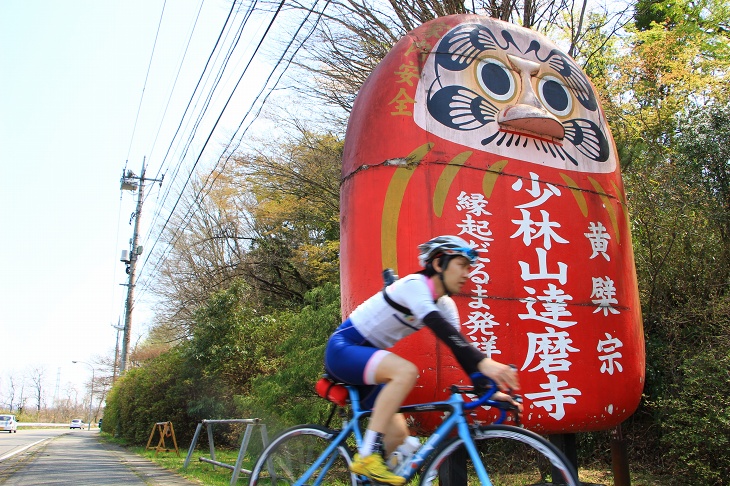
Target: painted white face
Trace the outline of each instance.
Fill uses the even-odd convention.
[[[442,138],[478,150],[555,168],[592,173],[614,172],[617,163],[612,139],[592,86],[576,63],[540,34],[514,25],[490,19],[479,20],[461,24],[445,33],[426,60],[416,94],[414,119],[418,126]]]

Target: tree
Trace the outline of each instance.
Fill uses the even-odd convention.
[[[676,21],[647,23],[639,18],[639,29],[628,27],[620,45],[609,60],[610,67],[598,87],[603,93],[604,104],[618,145],[624,167],[629,167],[635,160],[645,164],[666,160],[677,130],[677,124],[684,117],[686,107],[705,105],[717,97],[722,98],[730,73],[730,45],[728,41],[727,21],[728,5],[723,1],[709,0],[695,3],[643,2],[637,3],[637,15],[650,9],[662,7],[675,12],[672,16]]]
[[[588,29],[607,27],[585,22],[588,0],[527,0],[521,1],[495,0],[466,2],[462,0],[417,0],[380,2],[365,0],[338,0],[327,3],[316,36],[311,39],[295,63],[310,75],[309,79],[297,74],[297,84],[303,94],[349,113],[359,90],[367,77],[395,44],[410,31],[422,24],[439,17],[453,14],[476,13],[515,23],[545,33],[567,33],[566,51],[576,55]],[[608,5],[594,5],[591,10],[595,12],[603,11],[606,19],[612,18],[610,27],[620,26],[628,12],[628,8],[610,15]],[[300,9],[310,9],[309,5],[299,4]]]
[[[42,367],[37,367],[32,370],[30,377],[31,382],[34,393],[34,397],[36,401],[36,409],[38,414],[40,415],[41,410],[45,405],[45,398],[44,394],[45,390],[45,380],[44,382],[45,369]]]
[[[8,402],[9,412],[13,413],[15,401],[15,396],[17,392],[16,388],[18,387],[17,378],[11,375],[8,378],[9,383],[8,396]]]
[[[289,330],[280,326],[275,315],[261,315],[249,303],[246,295],[251,289],[242,279],[236,279],[231,286],[212,295],[204,306],[200,307],[195,314],[196,323],[192,337],[185,349],[185,358],[205,376],[216,377],[226,383],[221,394],[229,398],[243,390],[251,378],[274,367],[271,359],[273,346]]]
[[[175,423],[179,443],[191,439],[197,422],[203,419],[242,417],[265,417],[268,428],[303,421],[309,422],[321,419],[327,413],[328,403],[315,399],[314,386],[322,371],[322,355],[327,336],[340,324],[339,286],[326,284],[307,293],[301,310],[261,314],[247,304],[248,284],[237,278],[229,288],[215,293],[195,314],[196,324],[189,340],[125,373],[108,394],[103,426],[105,431],[115,431],[118,425],[123,438],[141,445],[149,437],[149,423],[171,420]],[[233,445],[237,439],[228,436],[229,444]]]
[[[251,192],[251,198],[245,202],[246,213],[250,216],[251,244],[243,266],[245,277],[261,297],[279,302],[286,301],[301,303],[307,291],[326,282],[337,282],[339,278],[339,183],[343,141],[334,135],[313,133],[295,124],[296,135],[282,142],[276,142],[237,157],[237,180],[244,182]]]
[[[727,341],[724,350],[707,347],[688,357],[678,366],[678,373],[681,379],[670,387],[671,392],[659,398],[657,405],[659,413],[659,424],[662,430],[663,460],[670,464],[682,464],[677,473],[683,484],[725,485],[730,475],[730,457],[727,453],[730,442],[730,400],[727,391],[730,381],[727,376],[730,364]],[[691,414],[687,413],[687,402],[699,399],[705,404]],[[725,331],[730,330],[726,325]]]
[[[716,266],[717,272],[709,285],[724,294],[730,285],[730,148],[727,143],[730,138],[730,100],[726,100],[723,104],[713,104],[691,110],[679,123],[676,141],[676,156],[677,164],[684,168],[682,178],[688,186],[695,190],[698,197],[693,202],[693,206],[707,214],[708,223],[715,229],[721,247]]]
[[[661,448],[668,452],[653,463],[683,484],[698,482],[714,484],[706,479],[722,473],[722,461],[703,461],[697,458],[711,456],[724,447],[722,441],[707,437],[703,430],[708,420],[725,420],[721,403],[713,400],[694,428],[683,422],[680,403],[701,387],[708,396],[716,396],[727,385],[721,379],[698,380],[716,368],[715,356],[728,356],[728,314],[726,242],[719,223],[723,212],[719,190],[711,188],[714,180],[723,177],[722,152],[712,158],[722,140],[721,116],[714,121],[700,115],[727,103],[728,41],[723,19],[715,13],[728,10],[721,2],[639,2],[636,22],[615,42],[606,44],[587,66],[598,89],[619,150],[631,216],[633,242],[642,306],[647,356],[645,396],[630,429],[646,452]],[[659,7],[651,21],[641,17],[651,7]],[[711,463],[714,472],[701,469]]]
[[[194,311],[205,302],[211,293],[226,287],[235,278],[240,275],[240,265],[245,253],[248,238],[245,226],[245,219],[240,218],[242,211],[237,195],[229,194],[222,196],[224,190],[215,188],[211,197],[211,189],[204,187],[203,181],[194,181],[183,198],[184,207],[191,208],[184,214],[176,213],[171,216],[172,223],[164,236],[167,246],[157,254],[161,262],[152,288],[160,303],[155,316],[155,327],[146,345],[172,343],[188,338],[194,325]]]
[[[727,36],[730,32],[730,25],[728,11],[729,6],[726,2],[713,0],[670,0],[637,0],[635,7],[634,23],[639,31],[651,30],[652,24],[663,25],[667,28],[672,29],[690,24],[715,34]]]
[[[118,379],[114,387],[107,396],[107,405],[104,415],[103,430],[107,432],[118,432],[122,438],[136,444],[144,444],[148,439],[150,432],[150,424],[163,421],[172,421],[175,425],[177,441],[182,444],[192,439],[196,423],[205,418],[229,418],[224,401],[220,400],[216,392],[222,388],[215,377],[203,377],[195,368],[188,365],[183,355],[184,344],[147,362],[141,367],[131,369]]]
[[[237,404],[245,415],[266,417],[268,426],[276,428],[286,427],[299,423],[319,423],[325,419],[329,410],[329,403],[316,397],[314,387],[322,372],[324,349],[328,337],[341,322],[340,305],[340,291],[338,285],[328,283],[305,294],[304,305],[301,309],[280,313],[276,317],[277,338],[271,340],[267,348],[268,366],[252,377],[247,388],[249,392],[237,398]]]
[[[621,157],[633,221],[634,244],[647,332],[653,331],[652,322],[660,322],[662,316],[690,300],[710,298],[707,290],[715,286],[706,280],[714,271],[712,261],[723,239],[722,233],[707,235],[706,228],[712,214],[702,207],[716,198],[708,197],[706,181],[696,178],[706,169],[688,163],[678,145],[681,139],[696,139],[698,122],[693,114],[728,97],[725,88],[730,66],[730,50],[719,18],[703,11],[698,4],[657,2],[649,4],[640,2],[637,6],[637,24],[645,25],[640,14],[651,8],[673,9],[676,22],[650,23],[643,31],[629,29],[621,44],[603,51],[600,65],[591,64],[598,75],[593,78],[600,92]],[[700,160],[703,156],[696,152],[693,159]]]
[[[227,156],[224,169],[215,173],[208,184],[198,180],[186,196],[187,213],[174,215],[166,237],[169,246],[160,257],[162,261],[153,289],[161,302],[151,338],[163,351],[165,343],[190,338],[195,324],[195,311],[204,304],[212,293],[227,288],[236,278],[243,278],[250,287],[245,298],[253,308],[264,310],[267,306],[300,303],[308,290],[326,281],[338,281],[339,203],[339,181],[342,141],[334,135],[315,133],[295,124],[295,134],[287,139],[263,142],[249,151]]]
[[[25,409],[25,405],[27,398],[25,395],[25,389],[26,383],[24,377],[20,380],[20,386],[19,395],[18,399],[16,403],[16,408],[19,414],[22,414]]]

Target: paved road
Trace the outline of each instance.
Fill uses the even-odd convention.
[[[7,486],[69,485],[78,486],[110,486],[114,485],[135,486],[189,486],[197,484],[159,466],[151,461],[112,444],[102,443],[94,432],[83,434],[66,434],[57,436],[0,463],[0,485]]]
[[[76,430],[70,431],[67,426],[65,429],[60,428],[46,429],[20,429],[17,433],[0,435],[0,465],[7,460],[16,455],[22,453],[34,445],[39,444],[45,440],[49,440],[57,436],[73,432],[78,433]],[[85,431],[82,433],[99,433]]]

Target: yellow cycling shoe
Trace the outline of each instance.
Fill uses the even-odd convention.
[[[378,482],[395,486],[403,486],[407,480],[403,477],[397,475],[388,469],[381,454],[374,453],[362,458],[359,454],[355,454],[350,469],[353,473],[365,476]]]

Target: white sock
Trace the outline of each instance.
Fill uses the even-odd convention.
[[[374,431],[370,429],[367,429],[364,436],[362,445],[358,451],[361,457],[365,457],[375,452],[379,452],[382,453],[383,445],[383,434]]]

